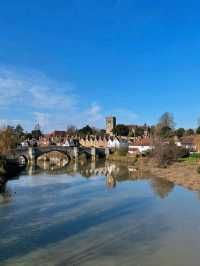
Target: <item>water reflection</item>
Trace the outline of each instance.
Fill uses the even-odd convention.
[[[5,185],[3,189],[1,189],[0,194],[0,204],[5,204],[11,202],[12,198],[12,194],[10,190],[9,190]]]
[[[147,174],[137,170],[132,166],[102,161],[87,164],[73,163],[62,169],[53,169],[49,168],[45,170],[38,167],[30,167],[24,171],[18,180],[9,181],[0,198],[0,265],[14,266],[29,265],[46,265],[50,266],[61,265],[101,266],[105,265],[126,266],[131,265],[166,266],[170,265],[179,266],[198,265],[199,259],[198,245],[199,241],[197,230],[200,217],[198,201],[189,192],[173,190],[174,184],[161,178],[150,178]],[[187,253],[190,245],[186,244],[189,238],[190,243],[195,240],[196,245]],[[166,197],[172,192],[177,197]],[[185,209],[180,208],[184,204]],[[155,199],[156,194],[159,198]]]
[[[86,163],[73,162],[68,164],[67,166],[62,168],[57,165],[54,167],[47,161],[38,161],[37,165],[28,166],[23,174],[31,176],[39,175],[45,172],[48,176],[65,175],[74,176],[78,174],[87,179],[92,178],[96,176],[105,176],[105,185],[109,188],[116,188],[120,182],[124,182],[126,181],[133,182],[141,180],[145,180],[150,182],[153,191],[158,197],[162,198],[167,197],[174,187],[173,183],[162,178],[149,177],[147,173],[144,173],[134,168],[134,166],[128,166],[123,164],[110,162],[106,161],[101,161]],[[4,187],[4,193],[7,191]]]
[[[151,181],[151,183],[153,190],[157,196],[158,195],[160,198],[164,198],[168,196],[171,191],[172,193],[172,191],[174,187],[174,183],[171,182],[165,179],[159,178],[153,178]]]

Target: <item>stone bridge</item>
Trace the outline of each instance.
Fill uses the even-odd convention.
[[[81,154],[86,154],[87,158],[91,158],[92,160],[96,160],[96,158],[101,157],[101,158],[106,157],[109,155],[109,149],[92,148],[80,147],[75,147],[55,146],[50,146],[46,147],[34,147],[18,148],[15,155],[20,162],[20,158],[24,158],[26,162],[31,163],[36,163],[37,158],[38,158],[43,155],[52,152],[59,152],[67,156],[69,160],[77,160]]]

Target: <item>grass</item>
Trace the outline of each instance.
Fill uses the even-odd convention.
[[[179,161],[183,162],[194,163],[200,162],[200,153],[194,153],[192,154],[188,157],[179,159]]]

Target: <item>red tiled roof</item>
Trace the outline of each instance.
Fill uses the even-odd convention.
[[[130,143],[130,145],[137,146],[150,146],[150,142],[151,144],[150,139],[151,138],[147,137],[145,138],[138,138],[134,140]]]
[[[195,136],[189,136],[185,137],[182,137],[181,139],[181,143],[184,145],[191,145],[195,144]]]

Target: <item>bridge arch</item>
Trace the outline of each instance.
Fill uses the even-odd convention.
[[[21,165],[26,165],[28,163],[28,159],[26,155],[22,154],[20,154],[17,159],[18,163]]]
[[[36,157],[35,155],[35,159],[36,161],[39,160],[43,160],[41,159],[46,160],[44,159],[49,160],[51,160],[51,158],[56,158],[61,161],[65,159],[67,159],[69,164],[69,162],[70,162],[72,158],[71,158],[67,152],[54,150],[55,151],[50,150],[52,151],[47,151],[38,153]],[[46,155],[46,159],[45,157]]]

